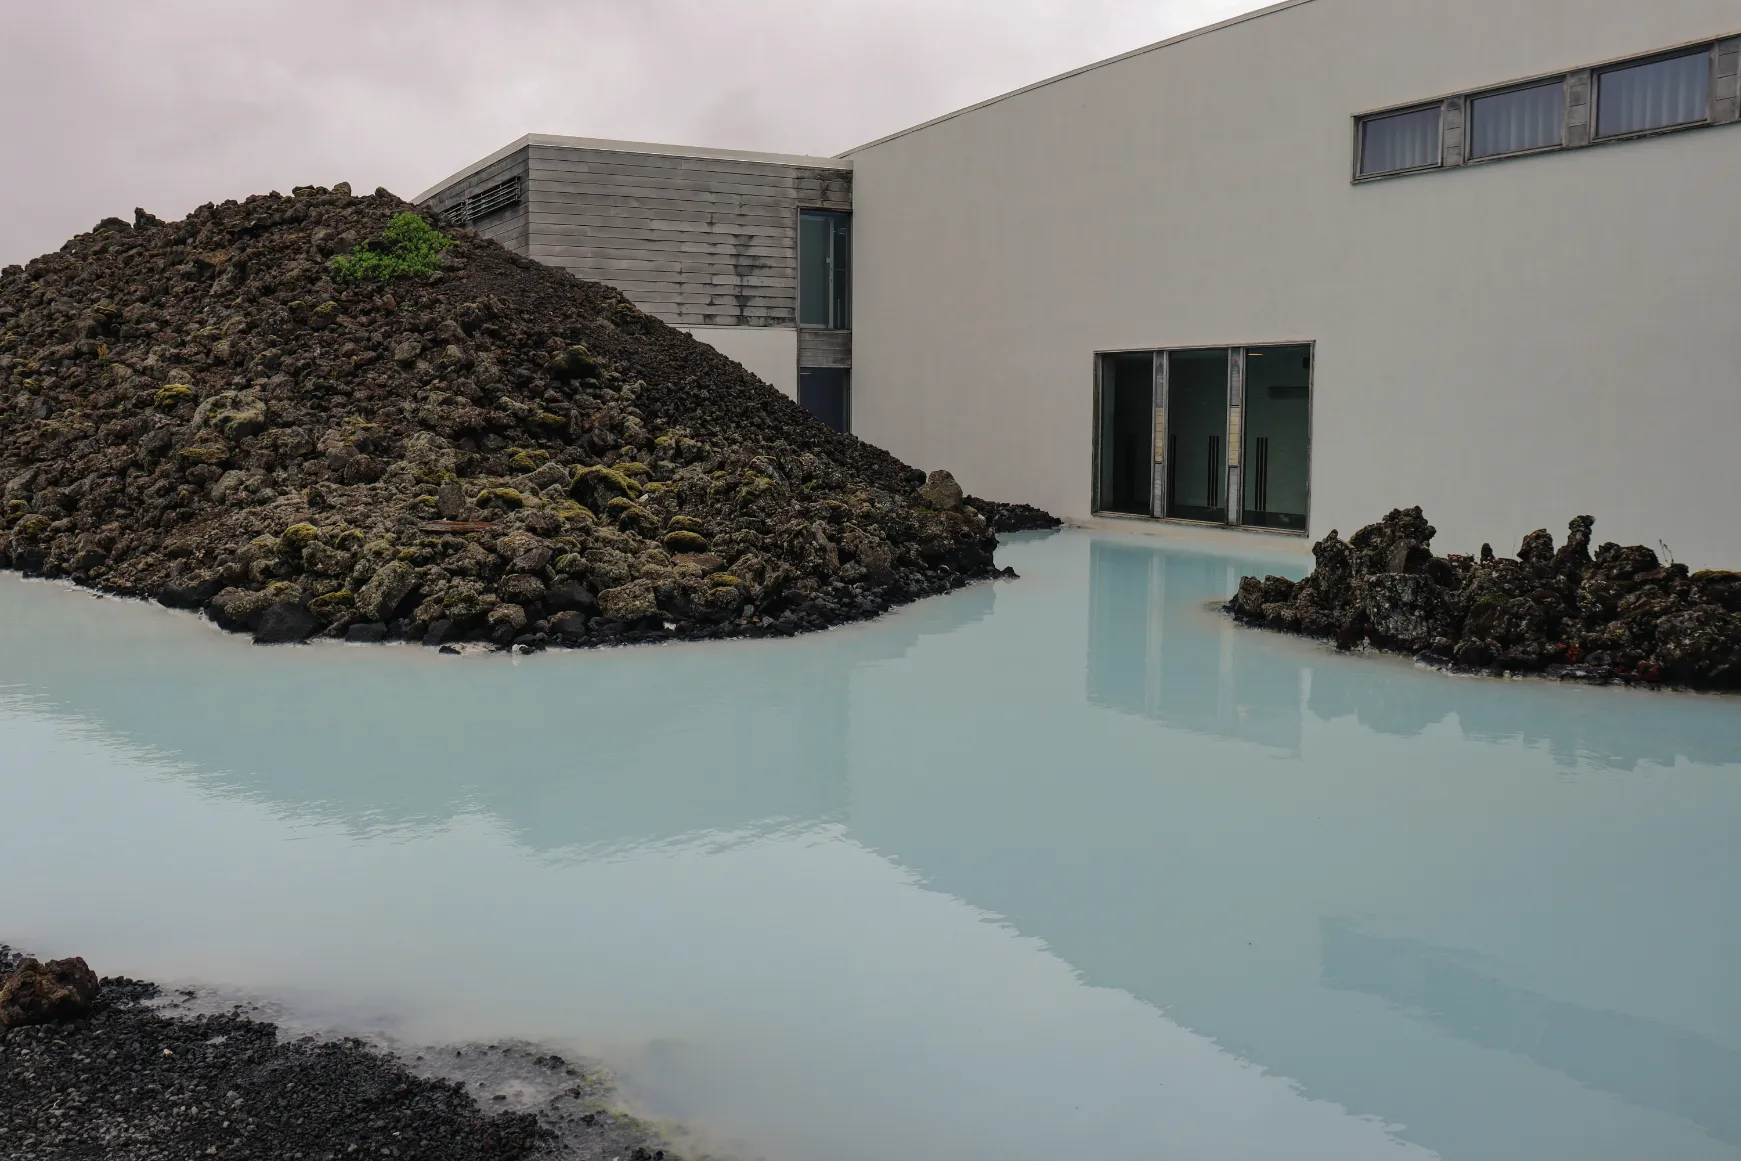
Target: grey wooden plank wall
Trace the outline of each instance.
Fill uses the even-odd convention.
[[[851,367],[851,330],[826,330],[806,328],[798,332],[798,362],[800,367],[821,368],[847,368]]]
[[[508,249],[525,255],[528,251],[529,225],[527,190],[527,150],[521,149],[429,197],[427,204],[438,211],[445,212],[469,196],[514,177],[520,178],[522,195],[519,203],[472,223],[470,227],[482,236],[499,242]]]
[[[590,148],[531,145],[527,162],[528,256],[620,288],[642,309],[676,325],[794,326],[796,321],[797,211],[801,207],[851,209],[851,172],[753,160],[660,155]]]

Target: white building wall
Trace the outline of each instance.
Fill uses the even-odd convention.
[[[849,154],[855,166],[855,431],[924,468],[949,467],[971,493],[1039,504],[1072,519],[1090,515],[1094,351],[1315,340],[1311,535],[1351,531],[1397,505],[1422,504],[1445,550],[1471,550],[1485,539],[1507,553],[1527,531],[1593,513],[1599,538],[1668,545],[1679,560],[1741,567],[1741,219],[1741,125],[1715,128],[1358,185],[1350,183],[1352,114],[1741,31],[1736,0],[1453,0],[1310,0],[1049,83]]]
[[[741,326],[737,327],[685,327],[681,328],[699,340],[712,346],[791,398],[797,399],[798,377],[798,331],[794,328]]]

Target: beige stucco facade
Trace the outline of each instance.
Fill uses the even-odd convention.
[[[1397,505],[1422,504],[1446,550],[1471,550],[1485,539],[1507,553],[1527,531],[1593,513],[1599,538],[1658,544],[1697,567],[1741,563],[1741,132],[1736,124],[1358,184],[1351,180],[1355,114],[1741,32],[1736,0],[1529,0],[1306,0],[1088,68],[848,153],[855,169],[854,431],[924,468],[949,467],[971,493],[1034,503],[1076,520],[1093,514],[1095,352],[1300,341],[1315,343],[1309,535],[1352,530]]]

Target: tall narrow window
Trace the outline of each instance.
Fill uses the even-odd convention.
[[[1438,166],[1441,159],[1440,106],[1400,114],[1370,118],[1361,123],[1360,176],[1370,176]]]
[[[798,321],[800,326],[833,329],[849,329],[850,265],[850,214],[805,210],[800,212],[799,251]]]
[[[1552,83],[1476,98],[1471,101],[1471,158],[1481,158],[1553,147],[1562,144],[1565,113],[1564,81],[1557,80]]]
[[[1707,120],[1710,79],[1710,51],[1703,50],[1690,54],[1600,73],[1597,100],[1597,137],[1606,137],[1699,122]]]

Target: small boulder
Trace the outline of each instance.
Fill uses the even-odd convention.
[[[14,971],[0,978],[0,1030],[79,1018],[89,1013],[100,987],[98,977],[80,956],[41,963],[33,958],[25,958]]]
[[[963,501],[963,491],[950,472],[942,469],[930,472],[925,482],[917,491],[917,497],[924,506],[940,511],[952,511],[960,507]]]
[[[356,594],[355,606],[359,614],[367,621],[387,621],[410,591],[417,580],[414,570],[404,562],[394,561],[379,569]]]
[[[221,626],[232,631],[253,630],[267,610],[280,601],[263,591],[231,587],[223,590],[211,599],[207,609],[208,615]]]
[[[553,616],[550,620],[550,634],[560,640],[570,642],[583,641],[587,635],[587,618],[582,612],[566,611]]]
[[[602,591],[597,599],[600,610],[607,616],[626,622],[656,615],[658,611],[655,588],[650,580],[642,579]]]
[[[523,606],[542,600],[546,593],[546,586],[539,577],[526,573],[513,573],[504,578],[498,587],[498,594],[504,601]]]
[[[569,579],[550,588],[543,598],[543,606],[547,612],[572,612],[586,614],[596,612],[598,604],[592,593],[582,585]]]
[[[532,490],[541,492],[553,486],[566,488],[570,481],[568,469],[559,464],[546,462],[524,478]]]
[[[175,609],[197,609],[202,607],[222,589],[221,583],[212,577],[171,583],[164,586],[157,596],[158,602],[165,607]]]
[[[528,619],[524,608],[517,604],[503,603],[495,606],[488,615],[487,621],[495,634],[500,634],[505,630],[512,634],[518,634],[527,624]]]
[[[694,532],[686,530],[675,530],[667,533],[662,542],[667,551],[675,555],[689,553],[698,554],[707,552],[709,545],[706,539]]]
[[[467,501],[463,487],[457,480],[449,480],[440,485],[436,493],[436,504],[438,513],[446,520],[457,520],[465,509]]]
[[[288,644],[299,643],[308,639],[321,625],[320,620],[300,603],[280,602],[269,607],[261,615],[253,637],[256,645]]]
[[[598,363],[586,347],[577,345],[570,347],[554,356],[546,365],[546,371],[552,378],[562,382],[570,382],[592,378],[598,373]]]

